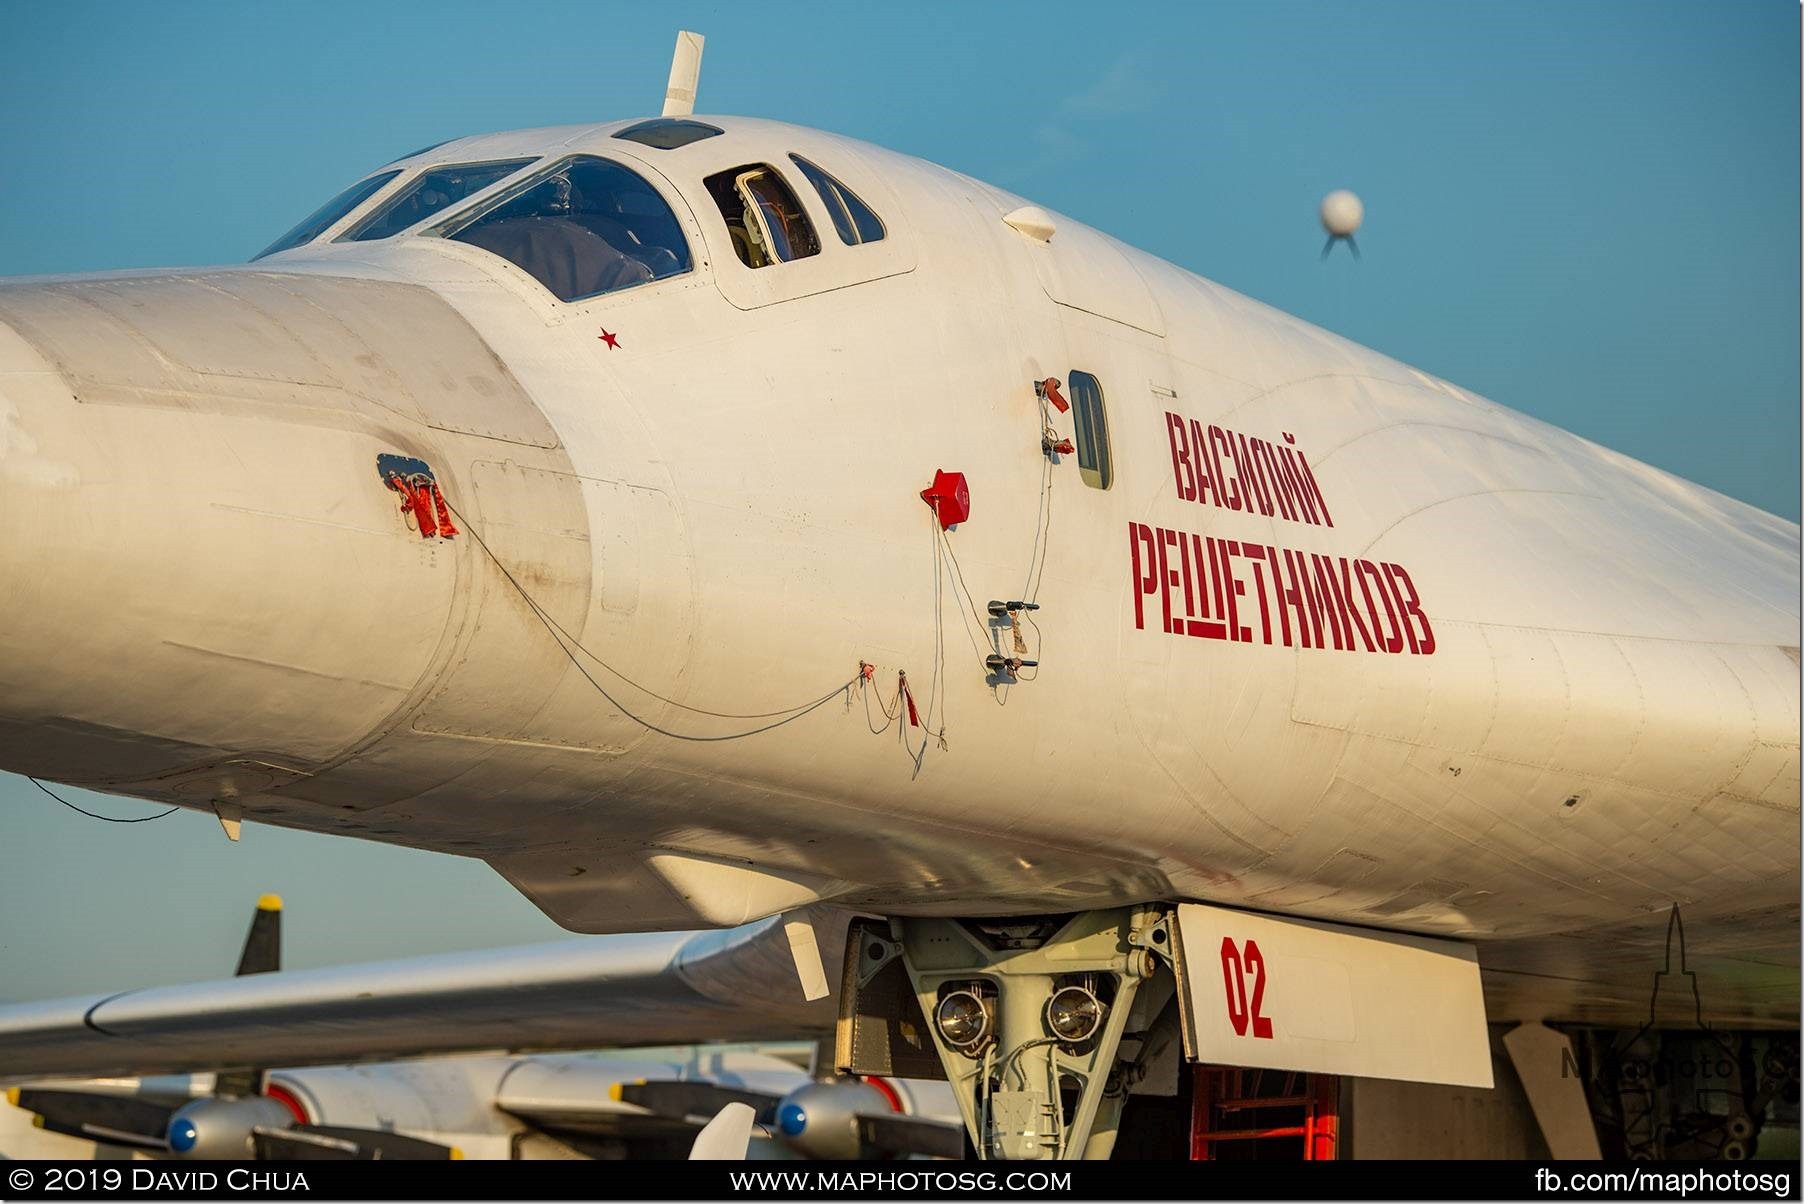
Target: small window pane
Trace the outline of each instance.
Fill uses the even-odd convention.
[[[632,141],[657,149],[676,149],[704,139],[722,134],[722,129],[702,122],[675,118],[654,118],[634,124],[615,133],[614,138]]]
[[[376,210],[335,241],[366,241],[391,237],[510,175],[534,161],[528,158],[475,164],[447,165],[424,172]]]
[[[391,170],[361,180],[339,193],[253,258],[254,261],[310,242],[325,230],[331,227],[400,174],[400,170]]]
[[[1070,373],[1071,400],[1074,420],[1075,438],[1080,475],[1086,484],[1099,489],[1108,489],[1112,483],[1112,467],[1106,417],[1101,386],[1095,376],[1075,370]]]
[[[885,228],[880,218],[845,185],[814,164],[798,155],[792,154],[791,158],[818,192],[843,243],[853,245],[878,241],[885,237]]]
[[[472,219],[454,219],[437,233],[502,256],[532,275],[562,301],[579,300],[688,272],[692,264],[686,238],[671,207],[649,183],[625,166],[610,160],[584,156],[564,161],[508,196],[499,197]]]
[[[763,164],[753,164],[712,175],[704,181],[726,224],[737,255],[746,266],[756,268],[815,255],[821,250],[814,228],[792,190],[775,169]]]

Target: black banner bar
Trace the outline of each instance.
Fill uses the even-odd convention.
[[[1347,1162],[1295,1163],[1216,1162],[1196,1163],[964,1163],[931,1161],[878,1163],[526,1161],[226,1163],[138,1162],[0,1162],[0,1201],[245,1199],[260,1200],[799,1200],[1294,1200],[1799,1200],[1799,1168],[1797,1163]]]

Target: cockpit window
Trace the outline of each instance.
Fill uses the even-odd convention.
[[[703,182],[719,208],[739,259],[753,269],[815,255],[821,250],[814,228],[792,190],[774,168],[764,164],[751,164],[710,176]]]
[[[885,237],[885,228],[880,218],[844,184],[808,160],[792,153],[790,157],[818,192],[840,238],[847,246],[879,241]]]
[[[413,226],[450,206],[514,173],[532,162],[531,157],[510,160],[436,167],[423,173],[335,241],[363,241],[387,238]]]
[[[335,196],[254,257],[255,261],[309,242],[336,223],[400,174],[398,169],[376,174],[359,181]]]
[[[723,130],[718,127],[694,120],[662,117],[644,120],[614,133],[615,138],[632,141],[657,149],[677,149],[697,141],[722,134]]]
[[[688,244],[672,208],[646,180],[618,162],[581,155],[565,160],[480,207],[475,215],[461,215],[432,232],[489,251],[522,268],[563,301],[576,301],[684,273],[692,268]]]

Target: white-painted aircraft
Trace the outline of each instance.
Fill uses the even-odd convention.
[[[1512,1025],[1511,1063],[1540,1119],[1585,1115],[1580,1079],[1561,1075],[1576,1029],[1696,1024],[1733,1039],[1798,1025],[1799,528],[1471,394],[958,173],[849,139],[764,120],[689,115],[680,63],[665,117],[468,137],[399,159],[351,185],[247,266],[21,280],[0,286],[0,767],[45,779],[215,811],[232,834],[245,819],[483,858],[568,929],[628,935],[364,976],[341,970],[0,1009],[0,1070],[44,1074],[177,1071],[233,1051],[266,1064],[486,1047],[789,1036],[829,1026],[839,973],[839,1065],[863,1073],[947,1074],[983,1156],[1105,1156],[1151,1050],[1176,1041],[1191,1061],[1483,1087],[1494,1081],[1485,1023]],[[1556,1151],[1597,1149],[1589,1123],[1551,1126]],[[1659,971],[1693,975],[1698,1007],[1655,990]]]

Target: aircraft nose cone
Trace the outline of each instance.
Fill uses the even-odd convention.
[[[171,801],[242,799],[291,784],[392,726],[432,665],[452,610],[462,545],[410,528],[378,470],[379,456],[400,452],[435,463],[457,503],[475,508],[471,490],[458,491],[444,433],[423,424],[393,365],[426,380],[424,340],[406,320],[384,325],[377,309],[397,294],[369,298],[353,283],[271,282],[261,273],[168,274],[0,283],[0,769]],[[402,293],[424,312],[443,303]],[[391,354],[378,362],[362,330]]]
[[[421,780],[449,781],[493,752],[416,748],[416,730],[624,749],[648,729],[561,692],[569,652],[520,613],[481,556],[516,566],[567,626],[603,614],[619,633],[658,632],[657,656],[674,671],[688,653],[687,570],[642,569],[639,547],[676,546],[685,538],[677,511],[665,493],[579,479],[546,416],[476,330],[431,289],[379,281],[228,268],[0,283],[0,769],[190,805],[235,799],[252,813],[341,799],[354,808],[378,806],[372,791],[414,791]],[[402,502],[382,467],[395,460],[423,465],[439,490],[433,524],[421,522],[423,492]],[[625,513],[612,538],[621,548],[598,607],[591,507]],[[390,756],[403,746],[422,768],[395,774]]]

